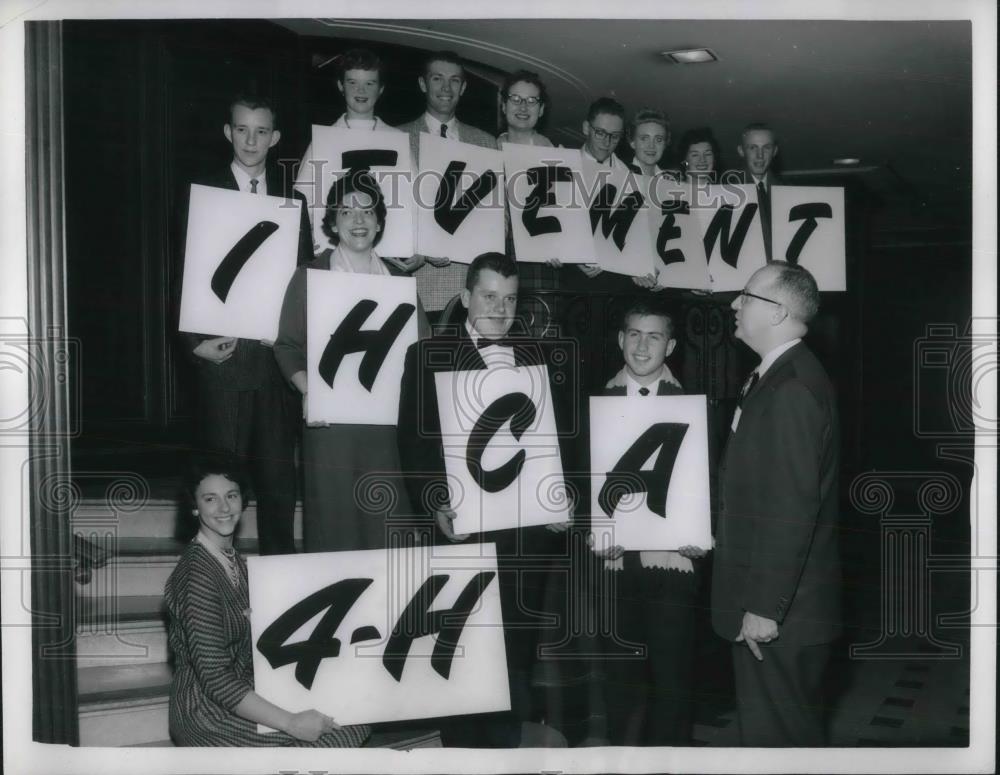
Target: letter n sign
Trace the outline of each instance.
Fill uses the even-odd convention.
[[[406,350],[417,338],[417,314],[415,281],[411,278],[365,275],[319,270],[306,270],[306,280],[307,420],[313,422],[352,424],[396,425],[400,385]]]
[[[652,550],[675,549],[685,545],[711,547],[706,408],[705,396],[592,397],[590,405],[591,457],[591,513],[598,544],[602,543],[602,533],[609,533],[607,543],[620,545],[629,550]]]

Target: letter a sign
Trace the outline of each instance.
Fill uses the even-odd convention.
[[[364,275],[318,270],[307,270],[307,421],[340,424],[396,425],[400,387],[406,350],[418,337],[415,281],[411,278]]]
[[[592,480],[591,493],[592,526],[597,547],[619,545],[628,550],[672,550],[689,544],[709,549],[711,544],[706,408],[705,396],[662,396],[645,398],[625,397],[590,398]]]

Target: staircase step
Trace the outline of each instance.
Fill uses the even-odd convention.
[[[92,706],[102,705],[106,708],[120,704],[131,704],[154,698],[165,699],[169,694],[172,677],[172,668],[166,661],[141,665],[131,665],[99,666],[78,669],[78,692],[81,711]]]
[[[118,747],[123,746],[158,746],[173,745],[169,741],[169,695],[164,694],[128,701],[81,704],[79,715],[80,746]]]
[[[119,538],[172,538],[185,532],[185,528],[191,523],[187,515],[183,513],[186,507],[176,498],[150,498],[137,510],[121,511],[109,506],[105,498],[84,498],[72,513],[73,532],[103,545],[108,537]],[[251,500],[245,508],[239,531],[240,538],[257,539],[256,502]],[[294,534],[297,539],[302,537],[302,505],[297,502],[294,518]]]

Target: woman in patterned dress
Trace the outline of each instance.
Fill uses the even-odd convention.
[[[176,744],[184,746],[268,746],[357,747],[363,743],[371,730],[366,726],[338,726],[333,719],[313,709],[292,713],[269,702],[254,692],[250,631],[247,570],[244,558],[233,548],[233,538],[243,512],[243,478],[225,460],[197,462],[187,487],[193,502],[192,514],[198,519],[198,531],[166,583],[165,597],[169,618],[169,643],[175,662],[169,709],[170,734]],[[267,734],[257,732],[258,722],[279,731]]]

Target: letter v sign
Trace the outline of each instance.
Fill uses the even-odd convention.
[[[458,184],[466,167],[465,162],[451,161],[444,172],[434,204],[434,217],[439,226],[453,236],[470,212],[497,186],[497,177],[493,170],[486,170],[483,175],[477,178],[457,202],[453,203]]]

